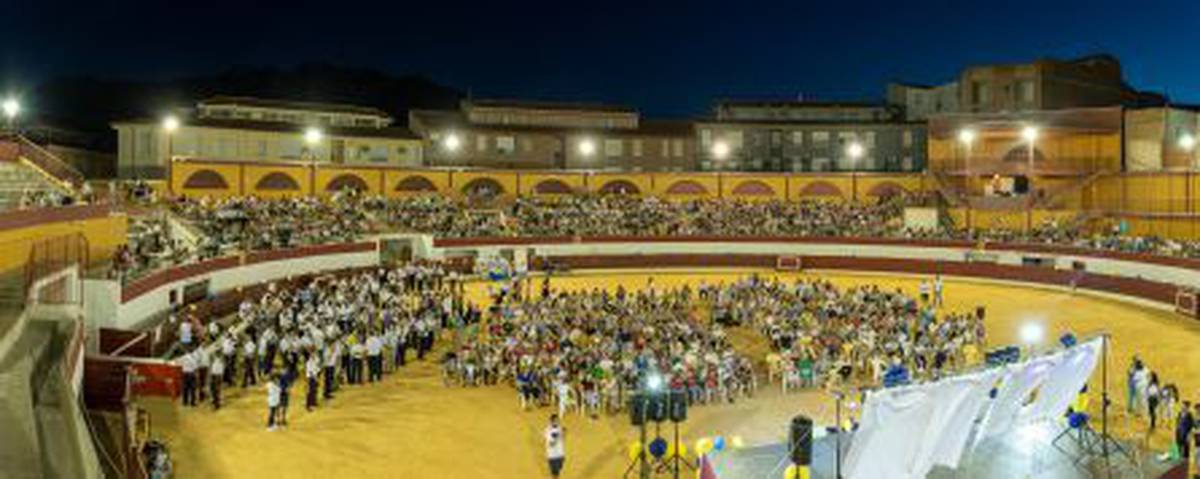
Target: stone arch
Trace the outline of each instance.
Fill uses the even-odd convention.
[[[639,187],[635,184],[627,180],[621,179],[616,179],[606,183],[597,191],[601,194],[634,195],[642,194]]]
[[[480,197],[485,198],[498,196],[506,192],[503,187],[496,179],[482,177],[484,178],[476,178],[466,183],[461,189],[462,193],[472,197]]]
[[[799,192],[799,197],[843,197],[842,191],[835,185],[826,181],[815,181],[805,185]]]
[[[561,180],[552,178],[541,181],[534,186],[534,194],[569,194],[573,193],[573,189],[567,184]]]
[[[437,188],[432,181],[423,176],[415,175],[411,175],[400,180],[393,189],[398,192],[408,192],[412,193],[429,192],[436,192]]]
[[[899,196],[903,196],[908,194],[908,190],[899,184],[892,181],[883,181],[871,187],[867,193],[870,196],[885,198],[889,198]]]
[[[221,174],[211,169],[201,169],[188,176],[183,185],[183,188],[190,189],[228,189],[228,184]]]
[[[1030,150],[1028,145],[1018,145],[1010,149],[1003,155],[1003,163],[1014,163],[1022,165],[1028,165]],[[1033,153],[1033,159],[1035,163],[1044,163],[1046,160],[1044,153],[1038,148],[1034,146]]]
[[[759,180],[748,180],[740,183],[732,189],[732,194],[736,196],[775,196],[775,190],[767,184]]]
[[[707,188],[695,181],[689,180],[682,180],[674,183],[667,188],[666,194],[673,195],[704,195],[708,193]]]
[[[294,178],[287,174],[277,171],[267,174],[258,180],[255,186],[255,190],[270,191],[299,191],[301,188]]]
[[[357,175],[349,173],[344,173],[333,178],[326,186],[325,190],[328,192],[334,192],[343,191],[348,189],[360,192],[364,192],[369,190],[369,186],[364,179]]]

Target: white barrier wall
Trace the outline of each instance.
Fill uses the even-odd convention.
[[[145,322],[170,309],[172,291],[176,298],[183,298],[184,287],[207,280],[209,294],[215,294],[241,287],[268,282],[293,276],[347,268],[369,267],[379,265],[379,254],[377,250],[360,252],[340,253],[267,261],[218,270],[165,284],[121,304],[121,287],[116,280],[89,280],[85,287],[85,304],[86,316],[94,327],[102,327],[135,330]]]
[[[439,256],[450,256],[476,252],[480,256],[495,256],[508,249],[519,250],[533,249],[538,256],[634,255],[679,254],[740,254],[847,257],[905,259],[965,262],[970,255],[978,256],[980,251],[975,248],[889,245],[884,244],[769,242],[582,242],[578,243],[537,244],[494,246],[483,245],[439,248]],[[1200,271],[1182,267],[1079,255],[1059,255],[1051,253],[996,250],[986,250],[986,255],[995,259],[995,263],[1007,265],[1022,265],[1025,258],[1040,258],[1052,261],[1056,269],[1069,270],[1075,262],[1083,263],[1087,272],[1119,277],[1136,278],[1183,286],[1200,287]]]

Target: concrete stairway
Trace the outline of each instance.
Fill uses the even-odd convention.
[[[53,191],[64,192],[61,186],[54,183],[41,172],[26,164],[18,162],[0,161],[0,211],[15,209],[19,206],[22,195],[26,190],[48,192]]]

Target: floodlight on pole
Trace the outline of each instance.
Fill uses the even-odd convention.
[[[857,142],[851,142],[846,149],[846,153],[849,158],[856,160],[862,157],[865,153],[865,149],[861,143]]]
[[[168,115],[163,119],[162,126],[163,130],[168,133],[173,133],[179,128],[180,124],[178,118],[173,115]]]
[[[461,147],[461,140],[459,136],[454,133],[449,133],[443,140],[442,145],[446,151],[455,152]]]
[[[2,109],[4,116],[10,121],[14,119],[19,113],[21,109],[20,103],[14,98],[11,97],[4,100],[2,104],[0,104],[0,109]]]
[[[321,141],[323,137],[323,133],[319,128],[311,127],[306,129],[304,133],[304,138],[305,142],[309,145],[315,145]]]
[[[1039,135],[1039,130],[1035,127],[1031,126],[1027,126],[1022,129],[1021,135],[1024,140],[1032,143],[1032,142],[1036,141]]]
[[[586,157],[589,157],[595,154],[596,150],[596,145],[594,141],[590,139],[583,139],[578,144],[578,150],[580,154]]]
[[[714,158],[721,160],[725,159],[729,156],[730,148],[728,144],[724,141],[718,141],[713,144],[712,149],[712,153]]]
[[[1187,151],[1192,151],[1195,147],[1196,143],[1196,139],[1193,135],[1184,133],[1178,140],[1178,145],[1180,149]]]
[[[972,144],[976,137],[976,132],[970,129],[961,129],[958,134],[958,141],[963,144],[968,146]]]

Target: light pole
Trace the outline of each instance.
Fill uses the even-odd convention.
[[[173,138],[174,134],[178,129],[180,125],[178,118],[173,115],[167,115],[162,122],[162,129],[167,138],[167,162],[171,161],[173,158]]]
[[[711,154],[714,160],[722,163],[721,167],[716,168],[720,169],[725,166],[724,163],[726,159],[728,159],[730,152],[730,148],[727,142],[722,140],[718,140],[711,146]]]
[[[1035,144],[1040,132],[1036,127],[1030,126],[1023,127],[1021,134],[1022,138],[1028,143],[1028,149],[1029,153],[1027,173],[1028,179],[1032,181],[1034,169]]]
[[[10,130],[14,130],[15,121],[17,116],[20,112],[21,106],[17,99],[11,97],[4,100],[0,105],[0,109],[3,113],[6,119],[7,129]]]
[[[1189,169],[1196,169],[1196,163],[1194,154],[1196,143],[1196,139],[1192,134],[1184,133],[1178,140],[1178,147],[1188,154],[1189,164]]]
[[[321,130],[315,127],[310,127],[304,131],[304,141],[309,149],[309,157],[314,163],[317,159],[316,149],[323,138],[323,134]]]
[[[958,132],[958,141],[963,147],[964,152],[963,167],[967,194],[971,195],[971,181],[973,177],[970,166],[970,162],[972,151],[973,143],[976,137],[975,131],[966,127]]]
[[[857,170],[858,164],[858,160],[864,156],[865,149],[861,143],[854,141],[848,145],[845,151],[846,156],[850,159],[850,168],[852,171]]]

